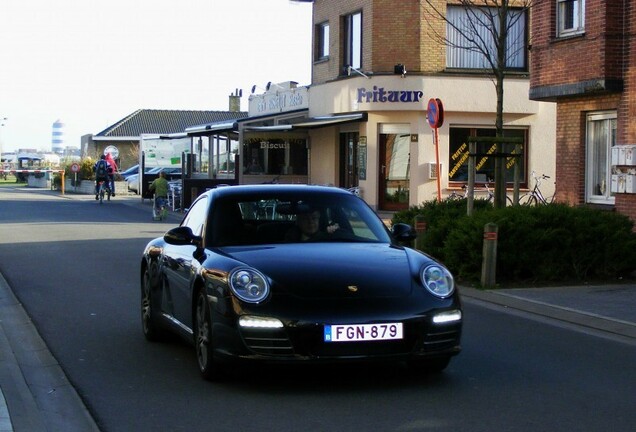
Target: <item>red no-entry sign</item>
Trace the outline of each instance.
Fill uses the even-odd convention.
[[[444,117],[444,111],[442,103],[440,99],[436,98],[431,98],[428,103],[427,110],[427,120],[431,128],[437,129],[442,126]]]

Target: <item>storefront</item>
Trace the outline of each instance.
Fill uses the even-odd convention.
[[[312,180],[317,183],[334,184],[341,187],[360,186],[362,197],[375,209],[388,211],[404,209],[437,198],[437,176],[440,175],[442,198],[454,190],[459,190],[467,183],[468,141],[474,136],[494,136],[496,97],[492,82],[487,78],[460,76],[383,76],[353,77],[310,87],[309,117],[328,114],[336,116],[365,113],[367,121],[310,130]],[[555,177],[554,158],[543,155],[553,154],[556,137],[554,106],[528,100],[528,80],[524,78],[507,78],[505,83],[504,120],[506,136],[522,138],[523,144],[518,148],[507,148],[506,178],[511,189],[515,165],[521,167],[521,188],[532,187],[531,171]],[[480,143],[476,182],[478,195],[493,187],[495,147]],[[440,98],[445,109],[444,122],[438,130],[439,152],[435,148],[434,134],[426,119],[427,102],[431,98]]]
[[[272,85],[264,94],[250,95],[248,117],[229,122],[196,126],[186,129],[187,134],[210,143],[209,147],[211,166],[219,168],[210,171],[210,178],[219,179],[237,179],[237,184],[283,183],[310,184],[336,184],[332,181],[322,182],[323,174],[314,179],[314,166],[311,133],[323,129],[332,130],[336,125],[353,130],[359,128],[351,124],[366,121],[366,113],[328,115],[309,117],[309,99],[307,87],[297,87],[294,81]],[[357,133],[348,142],[353,149],[355,143],[357,149]],[[354,171],[348,170],[353,177]],[[324,168],[318,167],[319,173]],[[225,165],[231,168],[225,170]]]
[[[359,187],[363,199],[377,210],[395,211],[437,199],[437,179],[440,174],[441,197],[461,189],[467,183],[468,143],[471,137],[494,136],[496,98],[492,82],[488,78],[460,76],[383,76],[353,77],[310,87],[297,87],[295,82],[276,84],[264,93],[250,96],[248,117],[229,122],[197,126],[185,130],[188,135],[201,138],[208,143],[210,165],[209,178],[220,180],[227,179],[229,184],[290,183],[325,184],[346,188]],[[528,101],[528,79],[510,77],[505,82],[504,121],[506,135],[523,141],[521,146],[506,150],[506,179],[511,189],[515,166],[521,174],[521,188],[532,187],[531,171],[554,177],[554,158],[543,155],[553,154],[556,137],[554,104]],[[495,147],[480,143],[478,150],[476,195],[483,195],[493,187]],[[434,134],[426,119],[427,101],[438,97],[444,105],[444,122],[438,130],[439,149],[435,148]],[[553,194],[553,184],[545,184],[545,193]]]

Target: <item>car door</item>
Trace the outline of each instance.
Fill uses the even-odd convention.
[[[195,253],[197,249],[194,245],[166,245],[164,252],[164,298],[162,302],[164,306],[164,312],[169,313],[175,319],[188,328],[192,330],[192,294],[191,287],[199,265]],[[197,200],[190,208],[181,225],[189,227],[195,235],[203,236],[208,212],[208,197],[204,196]]]

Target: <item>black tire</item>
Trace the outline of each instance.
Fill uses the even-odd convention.
[[[154,316],[153,305],[153,274],[156,274],[156,263],[153,263],[146,267],[143,276],[141,285],[141,310],[142,330],[145,337],[148,341],[156,342],[163,340],[164,336],[159,328],[159,327]]]
[[[532,194],[529,193],[524,195],[519,198],[519,204],[523,206],[531,206],[536,205],[536,197]]]
[[[441,357],[432,359],[424,359],[410,360],[408,363],[409,368],[416,374],[435,374],[443,372],[446,369],[450,362],[451,358],[450,356]]]
[[[220,369],[218,363],[214,361],[214,349],[212,339],[212,325],[209,308],[205,292],[202,288],[197,295],[194,322],[194,336],[195,348],[199,370],[203,378],[210,381],[215,381],[219,379],[220,375]]]

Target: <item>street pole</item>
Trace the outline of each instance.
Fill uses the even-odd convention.
[[[6,126],[5,125],[5,122],[9,119],[6,117],[4,117],[0,119],[0,163],[2,160],[2,152],[3,148],[2,133],[2,127]]]

